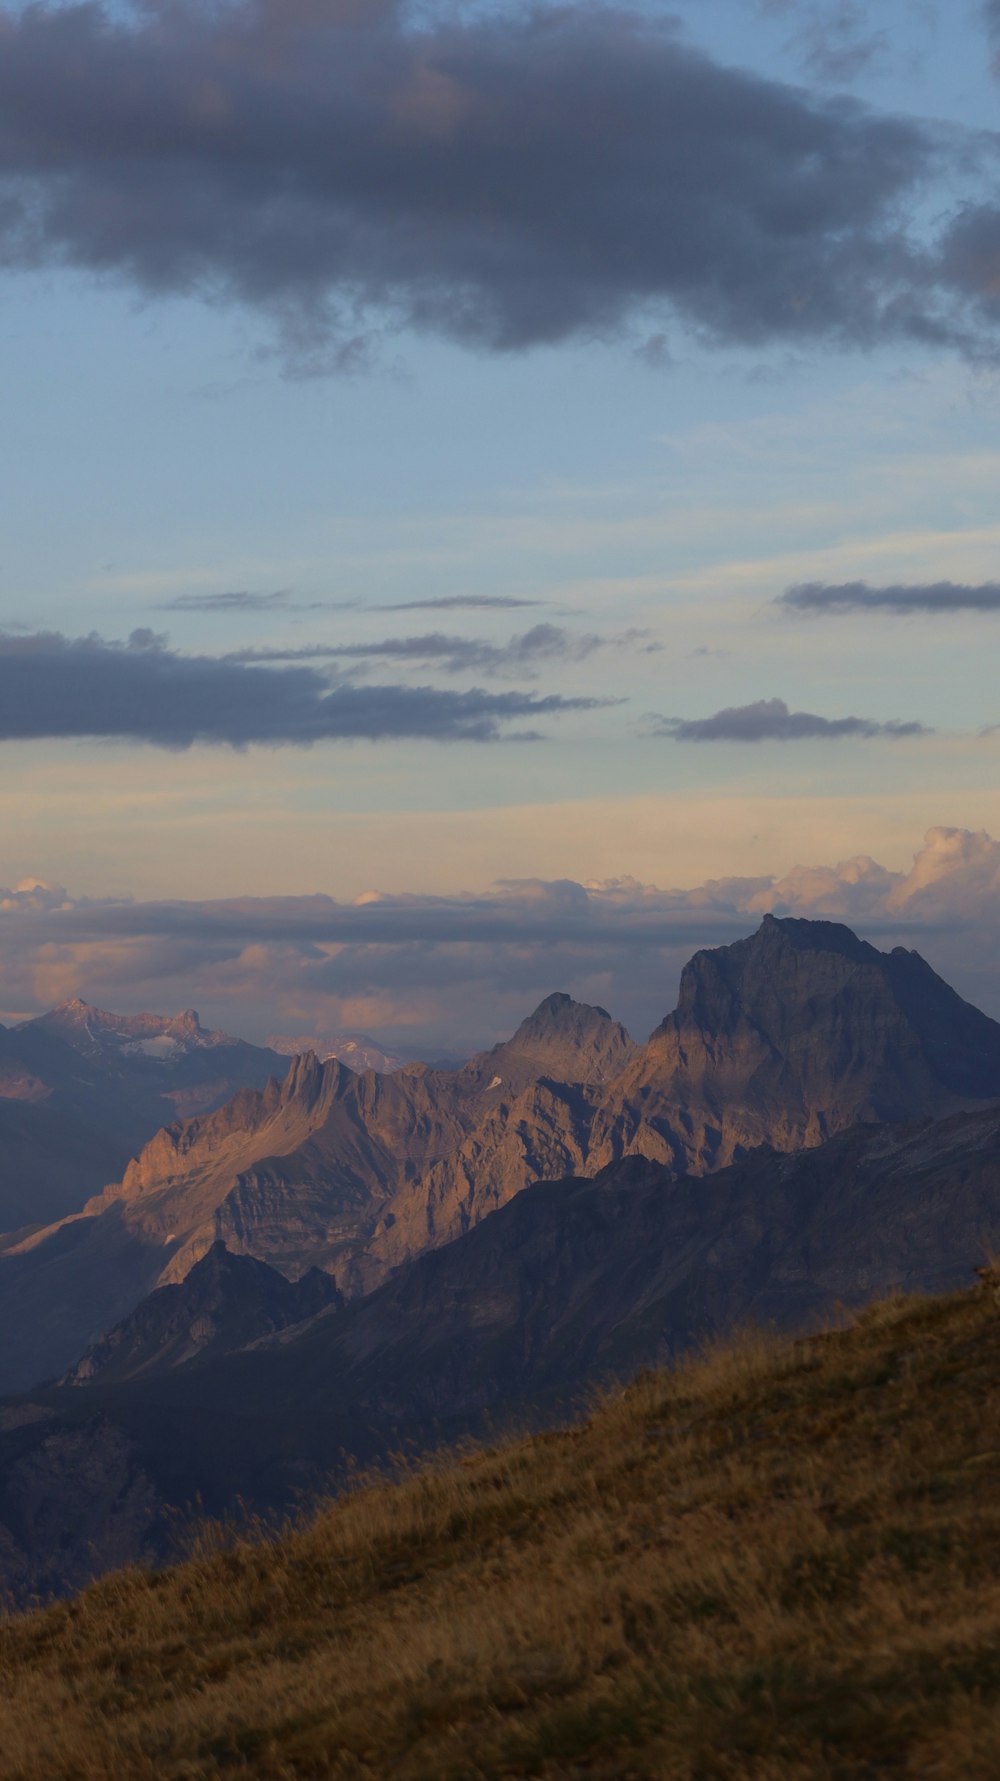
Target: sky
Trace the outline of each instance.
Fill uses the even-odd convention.
[[[0,0],[0,822],[0,1019],[16,1020],[71,994],[127,1010],[190,1003],[237,1032],[368,1030],[406,1049],[456,1052],[497,1038],[554,987],[603,1003],[642,1036],[669,1009],[688,953],[748,931],[765,907],[845,918],[878,943],[915,945],[968,995],[1000,1016],[996,897],[1000,881],[1000,515],[1000,4],[922,0],[710,0],[659,6],[309,0],[18,5]]]

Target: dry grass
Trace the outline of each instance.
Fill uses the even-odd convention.
[[[988,1288],[943,1300],[895,1300],[872,1309],[854,1327],[797,1344],[751,1333],[599,1403],[587,1425],[432,1466],[394,1483],[363,1486],[271,1545],[236,1544],[160,1574],[117,1573],[75,1600],[0,1626],[0,1769],[5,1781],[101,1781],[124,1776],[173,1781],[240,1773],[281,1781],[313,1777],[399,1777],[401,1781],[463,1781],[522,1776],[797,1781],[884,1776],[990,1779],[1000,1776],[1000,1314]]]

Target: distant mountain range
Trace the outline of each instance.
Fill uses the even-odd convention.
[[[912,951],[881,953],[838,925],[768,918],[750,939],[696,955],[684,972],[678,1007],[641,1047],[605,1012],[553,994],[506,1041],[449,1073],[413,1063],[388,1077],[299,1056],[283,1080],[241,1091],[216,1111],[170,1124],[85,1211],[0,1247],[0,1358],[7,1390],[32,1391],[0,1411],[0,1558],[24,1581],[83,1574],[96,1531],[120,1556],[164,1551],[169,1506],[199,1498],[208,1506],[284,1503],[344,1463],[481,1426],[485,1416],[552,1415],[601,1374],[627,1372],[747,1315],[795,1324],[880,1290],[960,1281],[1000,1238],[1000,1027],[962,1000]],[[71,1491],[67,1469],[90,1482]]]
[[[107,1013],[72,999],[40,1017],[0,1031],[0,1231],[46,1224],[78,1208],[105,1184],[120,1177],[131,1156],[165,1123],[209,1111],[227,1101],[242,1086],[262,1087],[282,1064],[276,1054],[220,1032],[204,1030],[192,1009],[171,1018],[147,1014],[127,1017]]]
[[[273,1034],[266,1039],[267,1048],[283,1056],[293,1056],[313,1052],[323,1063],[334,1058],[359,1073],[372,1070],[382,1074],[390,1074],[403,1067],[407,1059],[385,1050],[368,1036],[355,1033],[338,1033],[320,1036]]]

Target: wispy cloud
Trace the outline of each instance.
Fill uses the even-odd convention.
[[[179,595],[158,604],[156,609],[185,612],[225,613],[230,612],[240,613],[271,612],[288,606],[291,596],[290,590],[283,589],[267,593],[236,590],[199,594],[188,593]]]
[[[552,603],[546,600],[518,598],[511,596],[456,595],[407,601],[377,606],[374,610],[386,612],[478,610],[502,610],[545,606]]]
[[[307,746],[324,740],[414,738],[439,741],[490,742],[537,737],[535,729],[511,731],[510,725],[599,706],[603,700],[474,690],[459,692],[412,686],[331,684],[329,676],[306,666],[266,667],[207,656],[185,655],[168,649],[165,640],[146,630],[135,632],[126,646],[94,636],[72,639],[55,632],[0,636],[0,741],[65,737],[137,740],[168,748],[186,748],[197,742],[242,747],[250,744]]]
[[[592,634],[576,635],[552,624],[539,624],[524,634],[514,636],[504,645],[436,633],[364,643],[258,648],[250,647],[230,654],[226,660],[247,663],[318,660],[372,662],[382,660],[422,668],[432,664],[448,674],[475,673],[490,677],[535,678],[543,669],[579,663],[601,650],[632,650],[647,654],[659,652],[662,647],[647,631],[637,629],[606,637]]]
[[[873,587],[862,580],[840,584],[813,582],[793,585],[775,599],[775,604],[800,612],[817,614],[868,611],[887,612],[902,615],[917,613],[934,614],[967,611],[985,613],[1000,613],[1000,582],[990,582],[974,585],[945,581],[921,584],[893,584]]]
[[[871,28],[871,11],[859,0],[768,0],[763,11],[788,14],[795,20],[795,30],[789,46],[809,76],[834,85],[849,83],[885,57],[889,47],[888,32]]]
[[[301,602],[293,599],[292,589],[282,589],[267,593],[238,590],[198,594],[183,593],[156,604],[153,610],[212,614],[231,613],[241,616],[282,612],[348,611],[361,607],[361,600],[351,599]]]
[[[978,195],[962,146],[935,126],[816,95],[711,59],[685,42],[674,20],[651,10],[605,3],[415,12],[401,0],[317,4],[312,0],[234,0],[216,7],[165,0],[127,10],[113,5],[26,6],[0,3],[0,258],[6,266],[68,266],[117,277],[148,295],[195,294],[248,304],[279,320],[290,353],[302,369],[356,368],[385,326],[406,325],[500,352],[649,325],[651,309],[671,312],[706,342],[872,344],[900,339],[980,350],[996,342],[997,316],[983,250],[995,209],[964,215],[934,243],[905,217],[937,176],[950,203],[956,180]],[[870,53],[848,0],[839,0],[816,39],[814,60],[845,67]]]
[[[990,39],[994,46],[996,53],[994,61],[994,72],[1000,72],[1000,0],[983,0],[981,11]]]
[[[743,706],[725,708],[704,719],[663,718],[659,723],[657,732],[679,742],[724,742],[757,743],[766,741],[835,740],[850,738],[879,738],[896,739],[933,734],[928,727],[918,722],[878,721],[852,716],[832,719],[804,711],[792,711],[782,699],[759,700]]]

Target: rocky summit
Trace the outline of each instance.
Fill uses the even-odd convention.
[[[943,1113],[1000,1095],[1000,1026],[963,1000],[916,953],[899,948],[884,954],[840,924],[767,917],[756,934],[735,944],[697,953],[682,973],[678,1005],[622,1071],[595,1123],[591,1161],[599,1167],[619,1155],[636,1153],[704,1173],[764,1142],[784,1151],[811,1145],[860,1121],[897,1121]]]

